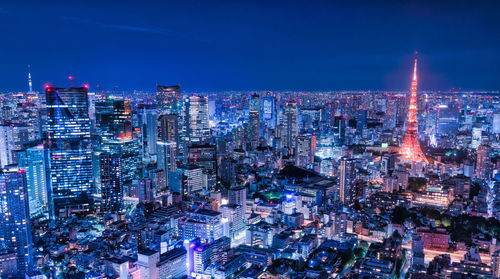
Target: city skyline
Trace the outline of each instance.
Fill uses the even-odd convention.
[[[98,3],[98,11],[78,2],[61,5],[56,1],[42,3],[33,2],[28,10],[15,3],[4,3],[0,8],[0,31],[13,38],[0,46],[4,68],[0,69],[0,82],[6,90],[19,91],[27,88],[28,65],[31,65],[33,88],[39,92],[45,83],[64,86],[68,75],[76,76],[75,83],[88,83],[94,89],[98,86],[108,91],[118,86],[119,90],[154,90],[155,84],[180,84],[187,91],[262,90],[407,90],[408,78],[405,74],[415,50],[420,52],[420,78],[423,90],[448,90],[454,88],[486,90],[499,90],[500,83],[496,77],[500,75],[500,55],[496,50],[500,48],[499,24],[494,17],[500,3],[487,1],[478,6],[466,1],[448,1],[437,3],[433,1],[405,2],[390,1],[376,4],[363,1],[277,2],[264,6],[255,1],[239,3],[191,1],[184,4],[172,2],[142,4],[106,2]]]
[[[134,1],[47,1],[43,4],[27,1],[0,4],[0,30],[7,39],[0,49],[0,278],[24,279],[282,279],[500,279],[500,45],[499,2],[386,0],[382,1]]]

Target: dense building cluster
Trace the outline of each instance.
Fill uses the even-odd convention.
[[[0,276],[26,278],[118,278],[122,279],[221,278],[500,278],[500,151],[500,98],[497,92],[417,92],[416,67],[410,92],[224,92],[197,94],[182,92],[180,86],[157,86],[154,92],[123,92],[91,91],[88,86],[61,88],[49,85],[41,92],[1,93],[0,101]]]

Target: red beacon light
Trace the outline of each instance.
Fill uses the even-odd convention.
[[[88,84],[84,84],[84,88],[87,89],[89,89],[89,85]]]

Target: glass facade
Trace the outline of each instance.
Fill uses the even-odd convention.
[[[25,172],[21,170],[17,172],[10,172],[0,173],[0,245],[16,253],[17,261],[17,272],[24,277],[24,273],[32,266],[32,241],[31,228],[29,216],[29,206]]]
[[[59,88],[48,86],[46,90],[47,114],[47,134],[49,153],[49,162],[51,191],[55,215],[59,215],[64,209],[79,210],[86,210],[91,207],[92,185],[92,155],[90,129],[89,107],[86,87]]]

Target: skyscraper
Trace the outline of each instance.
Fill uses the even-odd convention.
[[[406,131],[403,143],[399,149],[399,153],[403,158],[405,160],[415,162],[428,162],[427,158],[422,151],[420,145],[418,141],[418,134],[417,111],[417,59],[415,59],[413,78],[412,80],[411,89],[410,103],[408,111],[408,116],[406,124]]]
[[[476,169],[475,173],[475,177],[479,179],[488,179],[490,175],[490,162],[491,150],[489,146],[484,145],[480,145],[477,149]]]
[[[156,90],[156,99],[158,107],[158,114],[179,114],[182,108],[180,103],[181,99],[181,89],[179,85],[167,86],[157,85]]]
[[[132,118],[130,101],[126,100],[117,100],[109,99],[105,101],[96,103],[96,131],[99,137],[100,142],[98,150],[112,154],[118,154],[121,156],[120,163],[122,170],[122,174],[121,178],[124,185],[130,185],[134,179],[138,179],[138,169],[140,158],[139,146],[137,136],[132,127]],[[156,144],[153,145],[156,149]]]
[[[210,131],[208,111],[208,103],[206,98],[202,96],[191,96],[186,98],[184,102],[184,142],[194,144],[206,143],[210,138]]]
[[[27,188],[30,212],[30,218],[44,216],[48,217],[49,209],[49,199],[48,194],[49,178],[47,169],[48,167],[48,151],[40,141],[34,141],[26,144],[25,148],[18,152],[19,167],[25,171],[27,182]]]
[[[275,128],[277,123],[276,100],[274,97],[270,96],[266,97],[263,97],[262,100],[261,113],[262,111],[262,119],[264,123],[269,129],[273,129]]]
[[[24,275],[32,266],[32,241],[31,228],[29,214],[29,206],[25,172],[21,170],[16,172],[6,172],[0,173],[0,201],[2,205],[0,208],[0,245],[15,252],[17,260],[17,270],[20,276],[24,277]]]
[[[158,125],[158,114],[157,109],[155,105],[147,104],[140,104],[137,106],[138,124],[141,131],[140,135],[142,150],[143,161],[146,159],[153,158],[157,153]]]
[[[0,126],[0,167],[4,167],[10,164],[15,164],[18,162],[17,155],[17,150],[21,150],[22,143],[32,140],[34,140],[35,133],[35,129],[33,127],[24,125],[16,124],[5,124]]]
[[[169,181],[169,177],[172,172],[176,172],[177,166],[177,159],[179,143],[179,122],[178,120],[179,116],[175,114],[165,114],[159,116],[158,137],[157,145],[158,161],[158,169],[164,170],[166,176],[166,180]]]
[[[58,88],[51,86],[46,86],[47,115],[47,134],[49,153],[49,160],[50,178],[54,208],[54,212],[57,216],[62,209],[75,210],[85,210],[91,206],[92,184],[92,152],[90,138],[90,122],[88,108],[87,87]]]
[[[257,147],[259,143],[260,131],[260,100],[259,95],[255,93],[256,94],[252,94],[250,101],[249,113],[248,128],[248,137],[250,145],[253,149]]]
[[[341,146],[345,144],[345,140],[346,118],[342,116],[335,116],[333,122],[333,128],[334,142],[337,146]]]
[[[284,130],[283,137],[284,138],[283,147],[291,149],[295,147],[295,138],[298,134],[298,114],[297,103],[293,101],[289,101],[285,104],[284,113],[284,121],[283,126]]]
[[[121,157],[119,154],[101,153],[99,157],[100,167],[100,177],[101,207],[101,211],[105,213],[117,213],[121,212],[123,196],[122,176],[121,161]]]
[[[339,177],[340,175],[339,181],[340,187],[340,199],[341,203],[345,205],[349,205],[351,201],[351,189],[354,183],[355,175],[355,161],[346,157],[342,157],[340,162]]]

